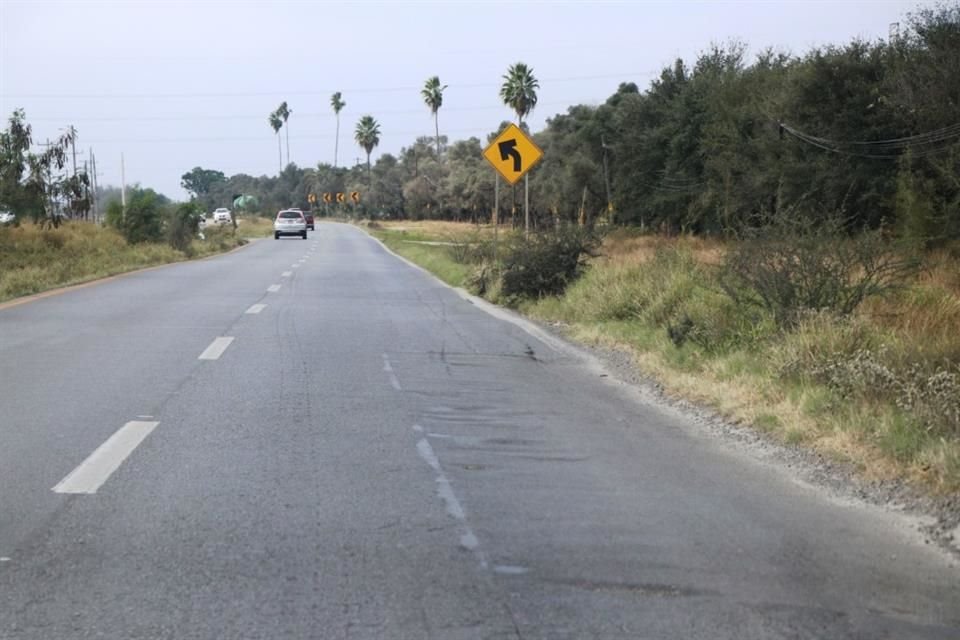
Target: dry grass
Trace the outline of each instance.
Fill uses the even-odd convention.
[[[476,225],[469,223],[461,223],[444,221],[423,220],[419,221],[376,221],[381,228],[391,231],[402,232],[416,236],[428,236],[432,239],[441,241],[453,238],[464,238],[478,234],[493,237],[493,225]],[[500,233],[505,233],[509,230],[501,224]]]
[[[599,262],[617,266],[633,266],[643,264],[653,259],[657,251],[666,247],[687,251],[702,265],[717,265],[722,262],[725,251],[724,243],[716,239],[688,236],[663,237],[640,234],[630,229],[617,229],[605,237],[601,250],[602,254]]]
[[[54,230],[43,230],[29,223],[18,227],[0,227],[0,302],[14,298],[38,293],[59,287],[80,283],[145,267],[185,260],[187,256],[165,244],[155,243],[128,245],[119,232],[89,223],[73,222]],[[243,243],[228,229],[208,229],[206,241],[194,240],[190,250],[193,256],[200,257],[228,250]]]
[[[237,234],[242,237],[248,238],[269,237],[273,235],[273,219],[259,216],[251,216],[243,215],[237,217]],[[208,225],[208,229],[214,225]]]

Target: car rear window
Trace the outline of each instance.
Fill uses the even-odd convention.
[[[278,214],[278,218],[291,219],[298,219],[303,216],[299,212],[289,211],[283,211]]]

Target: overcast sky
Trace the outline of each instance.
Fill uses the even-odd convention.
[[[379,120],[383,136],[375,154],[397,152],[420,135],[433,135],[433,121],[418,92],[427,76],[438,75],[448,87],[440,113],[441,132],[453,139],[485,136],[512,113],[498,101],[498,87],[507,66],[520,60],[531,66],[540,82],[539,103],[530,121],[534,131],[543,127],[546,119],[577,103],[600,104],[625,80],[645,88],[662,67],[680,56],[689,62],[710,43],[737,38],[749,44],[752,54],[769,46],[799,54],[817,45],[887,37],[890,25],[926,2],[897,0],[861,2],[695,2],[361,3],[202,1],[67,2],[0,0],[0,114],[5,120],[15,108],[25,108],[36,142],[57,136],[60,128],[76,125],[84,157],[91,146],[97,157],[101,184],[120,184],[120,152],[124,152],[127,183],[138,182],[175,198],[184,198],[179,176],[196,166],[233,173],[276,174],[278,166],[277,142],[266,116],[284,100],[290,105],[290,160],[303,167],[333,161],[335,122],[328,100],[339,89],[347,105],[341,114],[340,164],[351,164],[364,155],[352,138],[355,121],[368,112]]]

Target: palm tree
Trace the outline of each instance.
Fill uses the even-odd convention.
[[[278,144],[278,155],[279,171],[283,170],[282,161],[282,148],[279,136],[279,131],[283,125],[283,121],[278,112],[275,111],[268,116],[268,121],[277,136]]]
[[[287,122],[292,112],[284,100],[278,108],[276,113],[282,119],[283,125],[285,125],[286,142],[287,150],[287,164],[290,165],[289,142],[289,130]]]
[[[370,155],[372,151],[378,144],[380,140],[380,131],[379,124],[371,115],[365,115],[359,121],[356,126],[355,133],[355,140],[365,151],[367,156],[368,182],[372,187],[371,176]]]
[[[340,112],[346,104],[342,99],[341,92],[337,92],[332,94],[330,102],[336,117],[336,130],[335,149],[334,168],[337,167],[339,132],[339,114]]]
[[[500,91],[500,96],[506,106],[514,110],[518,117],[518,125],[523,123],[523,119],[535,108],[537,101],[537,90],[540,84],[533,75],[533,70],[523,63],[519,62],[508,68],[507,74],[503,76],[504,82]]]
[[[533,75],[533,70],[523,63],[519,62],[508,68],[507,74],[503,76],[504,82],[500,91],[500,96],[504,103],[515,111],[518,117],[518,125],[522,125],[524,117],[528,115],[536,106],[539,83]],[[525,233],[529,235],[529,186],[528,175],[525,175],[524,210],[525,214]]]
[[[424,87],[421,92],[421,95],[434,116],[435,122],[436,144],[438,162],[440,159],[440,141],[438,123],[438,110],[442,106],[443,98],[443,92],[447,87],[447,85],[440,86],[440,81],[438,76],[433,76],[426,81]]]

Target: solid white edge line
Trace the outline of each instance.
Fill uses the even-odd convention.
[[[214,341],[202,352],[198,358],[200,360],[218,360],[235,338],[233,337],[222,336],[214,339]]]
[[[127,423],[109,438],[59,483],[52,488],[52,492],[64,494],[94,494],[147,436],[158,426],[159,422],[133,421]]]
[[[254,304],[249,307],[245,312],[245,314],[258,314],[268,305],[259,303],[258,304]]]

